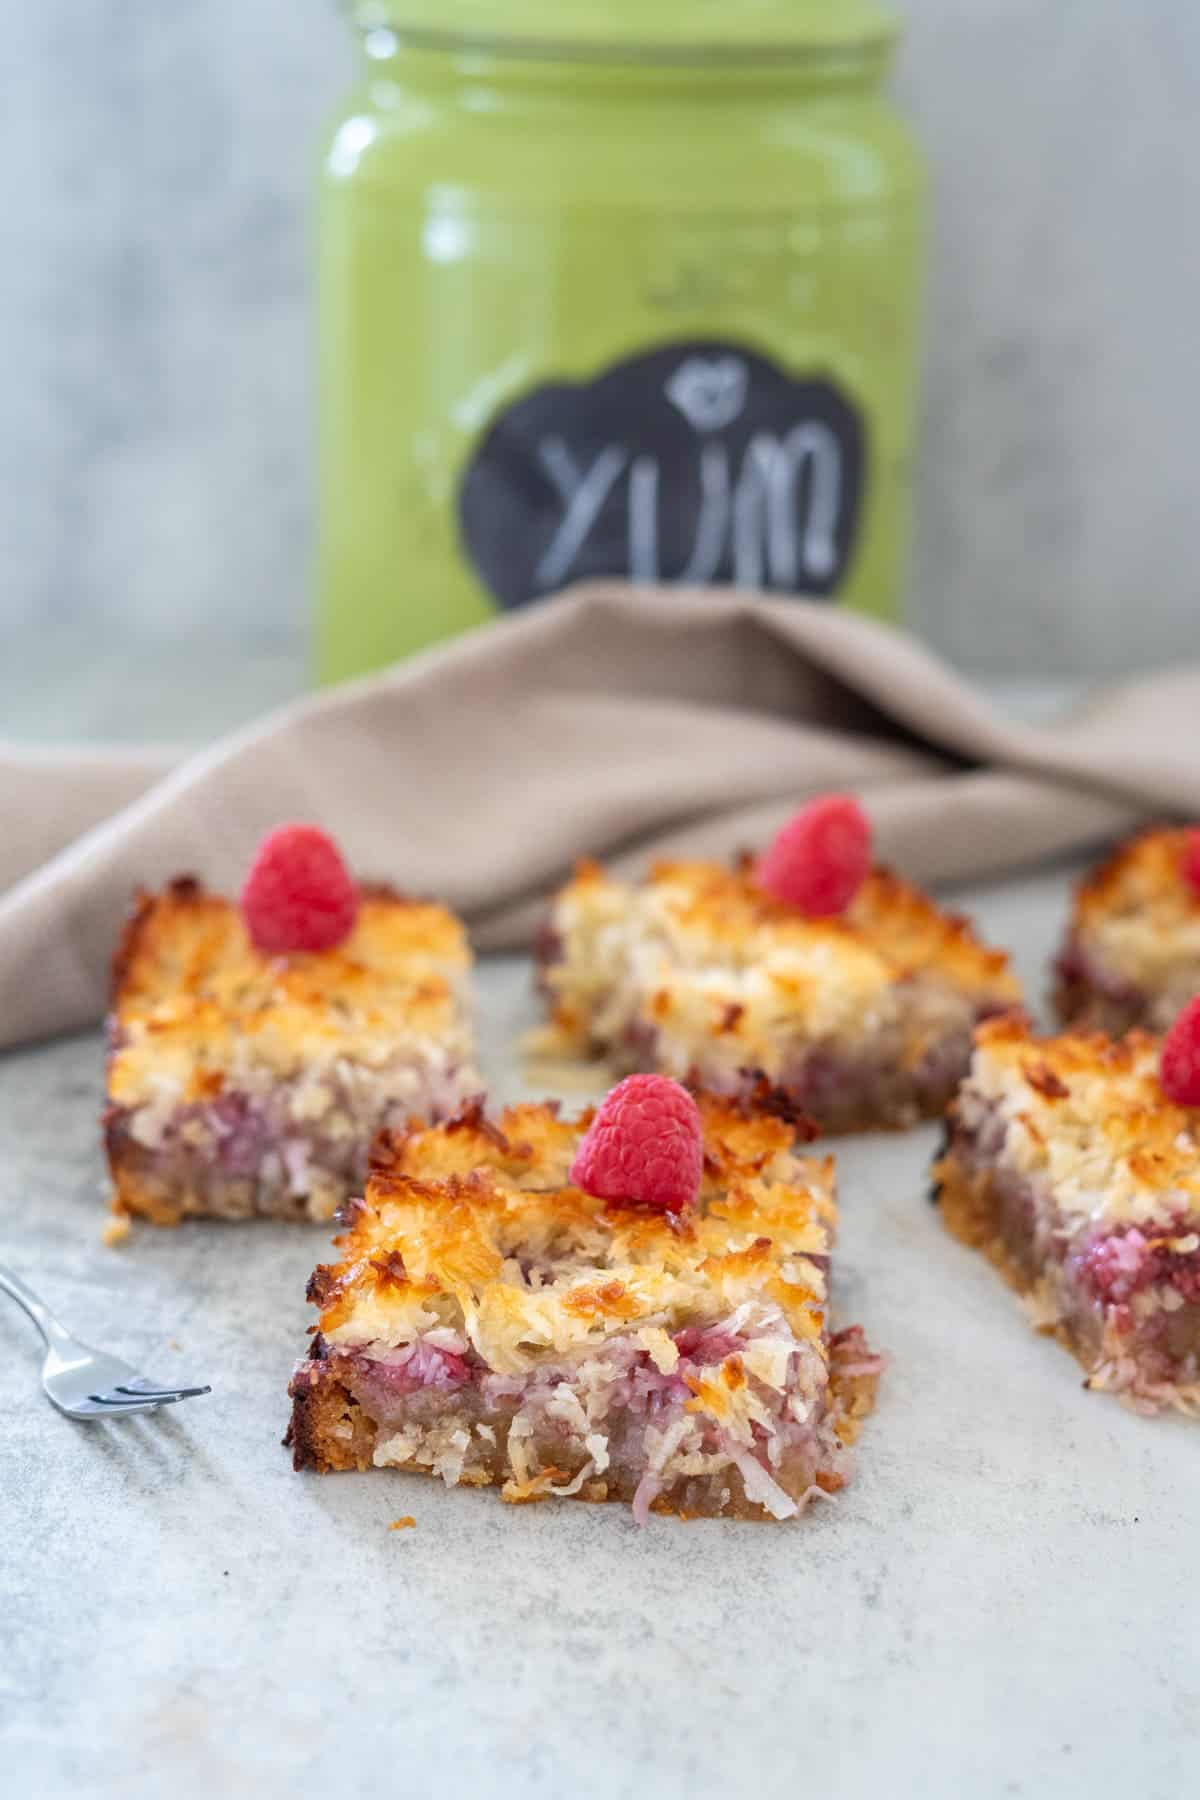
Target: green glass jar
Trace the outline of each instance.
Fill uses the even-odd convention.
[[[882,95],[895,26],[868,0],[442,0],[359,0],[351,7],[363,47],[361,80],[333,129],[324,158],[319,215],[319,671],[328,680],[362,671],[587,577],[759,585],[894,615],[906,560],[923,224],[922,166],[906,129]]]

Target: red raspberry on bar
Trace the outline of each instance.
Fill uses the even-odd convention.
[[[1200,896],[1200,827],[1195,827],[1188,832],[1184,846],[1181,865],[1184,879],[1194,892]]]
[[[359,893],[332,838],[313,825],[285,824],[270,832],[261,842],[242,891],[241,910],[249,934],[256,947],[269,954],[325,951],[345,942],[354,928],[359,908]]]
[[[1182,1106],[1200,1107],[1200,996],[1185,1005],[1162,1043],[1160,1064],[1160,1078],[1163,1089],[1169,1099]]]
[[[580,1143],[569,1172],[572,1184],[599,1199],[641,1203],[673,1214],[695,1204],[702,1176],[703,1144],[700,1116],[694,1099],[677,1081],[655,1074],[631,1074],[607,1095]]]
[[[757,863],[757,883],[774,898],[812,917],[834,916],[845,911],[871,870],[871,833],[869,821],[859,803],[850,795],[832,794],[818,798],[800,810],[785,824]]]

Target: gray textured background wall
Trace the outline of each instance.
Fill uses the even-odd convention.
[[[330,0],[12,0],[0,31],[0,657],[31,629],[129,641],[203,633],[285,653],[304,626],[310,552],[306,208],[316,135],[350,68],[349,34]],[[898,88],[933,160],[938,204],[912,616],[959,663],[1004,674],[1117,670],[1192,654],[1197,604],[1197,414],[1200,408],[1200,10],[1198,0],[905,0],[911,30]]]

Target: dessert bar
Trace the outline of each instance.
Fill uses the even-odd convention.
[[[1069,926],[1056,963],[1055,1003],[1061,1022],[1118,1035],[1136,1025],[1154,1031],[1165,1031],[1186,1002],[1200,992],[1200,834],[1194,829],[1154,828],[1123,844],[1077,887]]]
[[[1119,1042],[1084,1033],[1037,1040],[1024,1020],[1009,1018],[981,1026],[970,1072],[951,1111],[946,1150],[934,1173],[943,1217],[953,1234],[985,1253],[1024,1297],[1036,1327],[1056,1334],[1087,1370],[1087,1386],[1119,1394],[1141,1409],[1200,1411],[1200,1109],[1177,1104],[1163,1090],[1157,1041],[1135,1031]]]
[[[241,1218],[256,1214],[327,1220],[363,1179],[370,1140],[381,1127],[415,1116],[444,1117],[483,1086],[476,1070],[467,1001],[470,956],[461,924],[441,906],[413,901],[381,886],[362,888],[349,934],[332,948],[271,954],[254,944],[237,905],[183,878],[158,893],[141,894],[115,960],[104,1126],[116,1212],[170,1225],[189,1214]]]
[[[778,1116],[699,1095],[696,1201],[677,1212],[596,1197],[570,1182],[592,1113],[567,1122],[550,1105],[517,1106],[491,1122],[476,1106],[441,1128],[387,1134],[375,1148],[365,1199],[351,1202],[338,1262],[316,1269],[308,1293],[319,1310],[318,1334],[292,1382],[291,1444],[297,1469],[402,1469],[437,1476],[448,1484],[497,1485],[508,1502],[564,1497],[628,1502],[641,1523],[650,1511],[786,1520],[844,1485],[851,1470],[849,1446],[872,1405],[881,1361],[867,1351],[860,1329],[832,1331],[828,1315],[828,1267],[835,1212],[832,1162],[801,1155],[794,1126]]]
[[[617,880],[593,863],[584,864],[555,900],[538,946],[539,976],[552,1023],[540,1042],[549,1054],[604,1055],[616,1070],[655,1069],[721,1093],[744,1094],[766,1085],[778,1089],[828,1131],[905,1126],[944,1109],[969,1061],[972,1029],[981,1018],[1015,1005],[1021,995],[1004,953],[983,946],[963,918],[943,913],[924,894],[885,869],[871,870],[838,916],[812,917],[763,890],[748,858],[735,868],[692,861],[660,862],[641,885]]]

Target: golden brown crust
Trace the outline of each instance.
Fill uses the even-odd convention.
[[[1009,953],[983,944],[966,914],[942,912],[927,894],[884,865],[873,869],[844,915],[813,922],[758,887],[750,861],[731,868],[707,861],[660,861],[651,868],[647,886],[675,889],[679,897],[673,908],[678,921],[716,947],[742,943],[765,927],[775,942],[809,939],[815,928],[835,941],[861,945],[885,957],[896,980],[920,970],[936,968],[957,984],[1019,999],[1019,992],[1010,970]],[[602,884],[609,879],[599,864],[586,864],[575,872],[576,885]]]
[[[293,1452],[293,1467],[298,1471],[310,1469],[323,1473],[369,1469],[380,1428],[366,1416],[344,1385],[334,1380],[309,1385],[294,1379],[289,1391],[294,1404],[285,1443]]]
[[[1169,1101],[1159,1078],[1160,1040],[1138,1029],[1115,1041],[1100,1033],[1070,1032],[1048,1037],[1035,1037],[1027,1020],[1006,1018],[988,1022],[977,1030],[974,1058],[953,1107],[954,1117],[968,1133],[983,1133],[1003,1144],[1004,1162],[1014,1175],[1048,1190],[1059,1213],[1069,1220],[1113,1229],[1123,1225],[1160,1226],[1200,1213],[1200,1110]]]
[[[162,895],[140,888],[136,890],[130,913],[122,930],[112,961],[110,979],[110,1000],[115,1009],[131,978],[131,972],[140,955],[143,938],[149,928],[152,917],[165,899],[172,905],[185,907],[199,901],[204,892],[202,884],[194,875],[180,875],[169,881]]]
[[[1007,1015],[985,1022],[976,1032],[976,1059],[969,1082],[976,1087],[984,1070],[1007,1078],[1015,1097],[1024,1096],[1023,1120],[1032,1116],[1041,1136],[1074,1128],[1085,1141],[1103,1145],[1109,1157],[1125,1159],[1135,1177],[1151,1188],[1193,1190],[1197,1185],[1197,1110],[1170,1101],[1162,1087],[1159,1071],[1160,1040],[1138,1028],[1115,1040],[1100,1032],[1074,1031],[1047,1037],[1036,1036],[1027,1017]],[[1058,1108],[1060,1116],[1050,1121],[1046,1113]]]
[[[525,1366],[522,1330],[535,1325],[562,1349],[612,1326],[706,1303],[717,1310],[750,1283],[778,1303],[795,1331],[811,1340],[823,1326],[823,1279],[809,1258],[826,1254],[836,1215],[831,1159],[799,1160],[794,1127],[776,1116],[704,1094],[697,1096],[706,1147],[699,1205],[682,1216],[601,1201],[569,1184],[569,1164],[595,1109],[565,1121],[551,1105],[509,1107],[493,1124],[475,1106],[443,1127],[382,1133],[373,1149],[366,1198],[351,1208],[337,1263],[318,1268],[309,1292],[321,1309],[321,1333],[375,1337],[433,1307],[457,1328],[468,1315],[492,1366]],[[533,1294],[506,1271],[517,1256],[552,1260],[555,1275]]]
[[[260,951],[250,942],[237,905],[211,892],[192,876],[178,877],[157,894],[140,890],[113,957],[112,1004],[116,1028],[164,1008],[189,1006],[200,1026],[222,1012],[236,1014],[244,1028],[253,1027],[263,1009],[284,1004],[326,1011],[331,1003],[370,1013],[399,975],[407,991],[421,970],[465,969],[470,961],[463,926],[447,909],[435,903],[412,900],[379,882],[360,887],[361,910],[351,937],[332,950],[281,957]]]
[[[1121,843],[1100,863],[1085,874],[1076,887],[1074,909],[1077,920],[1089,926],[1116,913],[1157,908],[1176,916],[1189,916],[1200,920],[1200,896],[1182,876],[1181,865],[1189,837],[1189,828],[1154,824]]]

